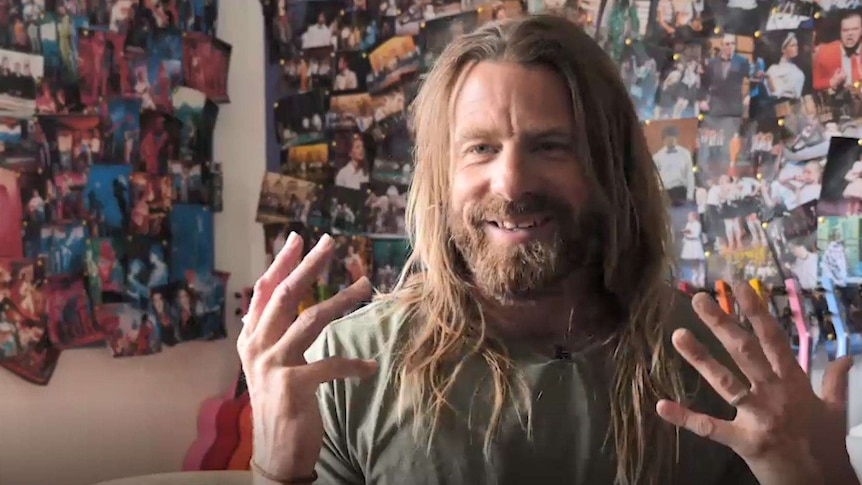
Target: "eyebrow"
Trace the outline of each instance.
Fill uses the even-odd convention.
[[[546,128],[528,128],[517,133],[517,136],[528,140],[532,140],[552,138],[563,138],[570,139],[574,137],[571,131],[558,127],[550,127]],[[483,128],[474,128],[466,128],[456,133],[455,140],[456,144],[461,144],[467,141],[479,139],[488,139],[508,136],[508,134],[502,133],[498,130]]]

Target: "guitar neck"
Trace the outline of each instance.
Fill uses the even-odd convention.
[[[801,294],[794,278],[789,278],[785,280],[785,288],[791,313],[791,317],[797,330],[799,338],[799,349],[797,359],[801,368],[808,374],[810,367],[811,351],[812,353],[810,335],[805,318]]]

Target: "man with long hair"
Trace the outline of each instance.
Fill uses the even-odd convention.
[[[764,484],[857,483],[846,450],[846,390],[849,359],[832,365],[825,377],[822,399],[815,394],[775,320],[748,286],[736,286],[736,295],[755,332],[750,334],[703,293],[689,302],[666,281],[670,262],[668,220],[659,178],[633,108],[613,63],[581,28],[559,17],[537,16],[491,24],[453,41],[435,63],[412,106],[416,169],[406,214],[413,252],[394,290],[343,319],[329,323],[369,296],[371,287],[365,277],[335,296],[297,315],[299,302],[334,255],[334,241],[325,235],[304,259],[301,238],[294,233],[258,282],[237,344],[254,408],[254,483],[395,484]]]

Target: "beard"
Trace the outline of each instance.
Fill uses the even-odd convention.
[[[486,295],[502,303],[531,299],[541,294],[554,291],[562,280],[574,272],[592,267],[601,261],[601,217],[589,208],[593,204],[585,203],[577,213],[564,202],[548,196],[531,194],[516,201],[508,201],[495,196],[489,196],[468,208],[465,223],[462,214],[455,211],[450,212],[448,221],[453,242],[473,283]],[[541,213],[550,215],[551,221],[545,223],[555,226],[551,235],[541,239],[533,239],[521,244],[494,244],[485,231],[489,221]]]

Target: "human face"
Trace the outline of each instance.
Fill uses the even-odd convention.
[[[862,16],[854,15],[842,20],[841,25],[841,41],[845,48],[853,48],[858,45],[862,36]]]
[[[586,186],[576,155],[575,128],[570,90],[562,78],[547,68],[523,66],[509,63],[481,62],[472,67],[464,76],[453,103],[450,153],[452,162],[449,225],[456,246],[471,271],[476,284],[495,297],[525,297],[536,291],[547,288],[571,271],[577,260],[585,261],[590,245],[583,242],[593,239],[598,232],[578,231],[588,196]]]
[[[722,41],[721,48],[721,54],[724,59],[730,59],[735,52],[736,40],[734,36],[725,36]]]
[[[784,56],[788,59],[792,59],[798,56],[798,41],[792,40],[785,46],[784,51]]]
[[[365,149],[363,141],[360,139],[354,139],[352,144],[351,153],[351,159],[356,162],[362,162],[365,158]]]

